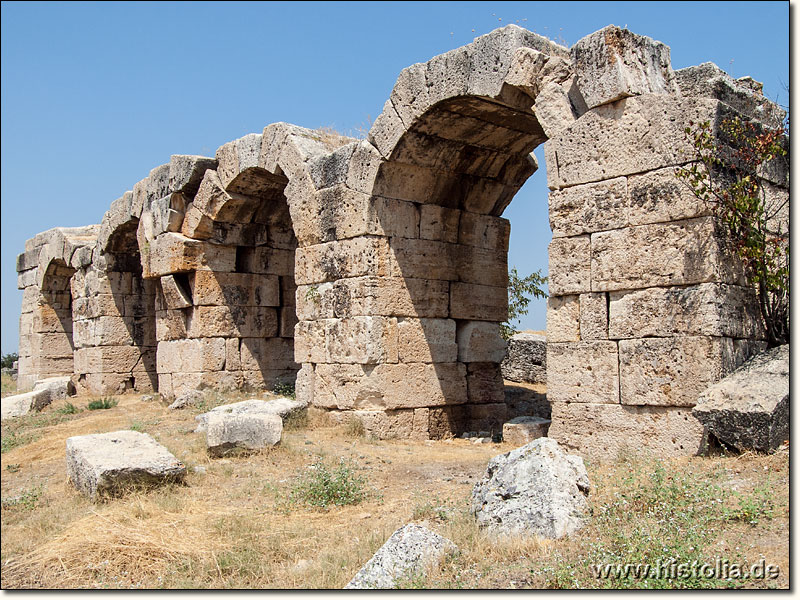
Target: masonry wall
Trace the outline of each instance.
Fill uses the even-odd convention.
[[[693,156],[682,132],[689,124],[709,120],[716,134],[723,119],[738,115],[776,126],[783,116],[751,79],[734,80],[709,63],[673,73],[666,45],[612,26],[591,34],[569,49],[511,25],[403,71],[366,140],[355,140],[278,123],[219,147],[214,158],[175,155],[114,202],[99,225],[81,230],[55,229],[31,239],[17,262],[24,296],[20,333],[20,378],[25,383],[46,375],[74,372],[80,386],[93,393],[156,390],[168,399],[194,389],[270,389],[277,383],[296,381],[297,397],[341,420],[359,418],[369,433],[381,437],[442,438],[470,430],[499,431],[516,409],[506,403],[499,366],[505,352],[498,326],[507,316],[507,256],[510,224],[501,214],[537,166],[532,150],[544,143],[553,239],[549,249],[548,398],[552,405],[551,437],[583,453],[611,455],[630,445],[675,455],[696,452],[702,431],[689,412],[698,393],[764,346],[754,295],[709,210],[682,187],[674,172]],[[770,194],[788,198],[788,172],[767,172]]]

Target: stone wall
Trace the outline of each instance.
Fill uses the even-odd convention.
[[[30,241],[18,264],[25,300],[21,322],[20,375],[31,380],[58,371],[76,374],[79,384],[93,393],[156,389],[168,398],[199,387],[264,389],[296,378],[297,397],[342,419],[357,418],[376,436],[439,438],[471,430],[499,431],[508,414],[499,365],[506,350],[497,325],[506,319],[509,222],[501,216],[519,188],[538,167],[531,151],[544,142],[548,173],[551,242],[549,277],[547,375],[553,422],[549,435],[584,452],[614,453],[626,442],[672,453],[693,453],[699,442],[699,427],[686,416],[701,388],[723,376],[763,344],[754,299],[707,208],[682,189],[673,172],[692,156],[682,131],[691,122],[710,120],[717,131],[721,119],[738,114],[772,124],[782,116],[751,80],[733,80],[710,63],[673,73],[666,45],[612,26],[586,37],[570,50],[513,25],[403,71],[366,140],[355,140],[278,123],[222,146],[214,157],[174,156],[117,200],[76,251],[41,262],[35,249],[53,246],[49,231]],[[788,173],[772,173],[773,193],[788,194]],[[58,329],[59,345],[43,344],[49,326]],[[50,326],[35,316],[38,305],[47,306]],[[77,348],[71,357],[64,340]]]

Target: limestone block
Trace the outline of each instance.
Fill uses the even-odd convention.
[[[478,363],[477,362],[467,364],[467,391],[470,404],[497,404],[504,403],[505,399],[503,385],[503,380],[499,364],[495,362],[488,362]]]
[[[463,364],[451,363],[428,364],[424,363],[366,365],[320,364],[315,366],[314,405],[323,408],[337,408],[345,410],[390,410],[408,408],[419,408],[463,403],[467,401],[466,370]]]
[[[36,409],[35,407],[38,403],[39,398],[44,394],[40,391],[31,391],[23,393],[3,397],[0,401],[0,419],[5,420],[25,415]]]
[[[295,278],[298,284],[312,284],[344,278],[369,275],[376,276],[389,276],[389,246],[386,238],[356,238],[297,249],[295,260]]]
[[[280,275],[281,301],[282,306],[296,306],[296,294],[297,286],[293,276]]]
[[[551,295],[562,295],[587,292],[591,291],[592,264],[591,262],[592,256],[590,235],[584,235],[566,238],[554,238],[549,245],[548,287]]]
[[[329,154],[317,156],[309,160],[308,165],[308,171],[313,181],[315,188],[319,190],[335,186],[340,184],[344,184],[350,161],[354,152],[358,142],[347,143],[337,148]],[[343,136],[336,141],[345,142],[348,138]]]
[[[548,343],[547,352],[547,372],[548,400],[552,402],[596,403],[618,403],[620,399],[619,357],[616,341],[582,341],[570,343]]]
[[[303,403],[307,406],[313,405],[314,391],[314,369],[313,365],[307,363],[302,365],[296,375],[295,388],[295,396],[297,400]]]
[[[185,474],[185,466],[166,449],[147,434],[129,430],[108,433],[69,437],[66,443],[67,475],[75,487],[93,500],[106,496],[118,496],[130,487],[149,486],[181,481]]]
[[[508,303],[507,288],[456,282],[452,282],[450,288],[450,318],[481,321],[494,321],[499,323],[507,320]]]
[[[458,246],[431,240],[392,238],[390,242],[391,275],[418,278],[426,278],[453,281],[459,279],[459,271],[457,263],[457,256]]]
[[[420,214],[420,238],[426,240],[432,240],[455,244],[459,242],[459,224],[462,212],[460,210],[449,208],[434,204],[423,204],[419,206]]]
[[[343,319],[332,319],[326,321],[325,332],[328,360],[325,362],[366,364],[389,363],[396,363],[398,359],[398,327],[397,320],[393,318],[377,317],[352,317]]]
[[[501,250],[507,252],[511,227],[510,222],[506,219],[489,215],[481,215],[464,211],[461,216],[458,231],[458,244],[494,250]]]
[[[261,175],[267,176],[263,169],[259,169],[259,157],[261,153],[263,142],[263,135],[259,133],[252,133],[227,143],[217,149],[215,154],[218,164],[217,170],[224,187],[232,191],[256,195],[264,190],[260,180],[262,179]]]
[[[241,223],[249,221],[255,212],[256,206],[251,197],[242,194],[232,193],[226,190],[217,171],[207,170],[203,178],[193,202],[193,206],[213,221],[232,223]]]
[[[457,547],[450,540],[439,535],[422,526],[411,523],[399,528],[362,568],[345,587],[345,589],[393,589],[404,581],[425,576],[429,569],[437,567],[447,554],[456,553]]]
[[[632,175],[627,178],[628,194],[629,198],[628,217],[629,224],[636,225],[674,221],[711,215],[710,207],[692,193],[688,186],[676,176],[677,169],[671,167],[640,174]]]
[[[197,271],[190,280],[193,303],[197,306],[280,306],[280,287],[278,277],[274,275],[253,274],[245,273],[217,273],[210,271]]]
[[[293,306],[279,308],[279,331],[278,335],[283,338],[293,338],[295,325],[298,323],[298,319],[295,307]]]
[[[35,268],[38,266],[39,255],[42,247],[38,247],[22,253],[17,256],[16,269],[19,272]]]
[[[626,289],[638,289],[656,286],[685,285],[708,282],[743,283],[743,273],[741,263],[733,259],[724,249],[724,243],[712,217],[703,217],[696,219],[665,224],[645,225],[606,232],[592,234],[591,253],[592,291],[606,291]]]
[[[645,172],[685,163],[688,157],[693,156],[693,150],[686,140],[683,132],[690,122],[718,121],[722,116],[719,102],[700,98],[679,98],[661,95],[647,95],[628,98],[592,109],[551,139],[545,147],[548,170],[548,186],[555,189]]]
[[[436,362],[451,363],[457,361],[458,349],[456,342],[456,322],[449,319],[424,319],[404,318],[398,320],[398,333],[399,361],[404,362]]]
[[[507,353],[501,364],[501,372],[504,379],[517,382],[540,383],[546,383],[546,372],[547,342],[548,338],[542,335],[526,333],[517,333],[509,340]]]
[[[485,438],[493,437],[496,434],[502,432],[504,422],[508,419],[508,406],[504,403],[467,405],[466,408],[466,419],[467,427],[470,431],[487,432],[491,434]]]
[[[173,373],[171,377],[171,388],[173,397],[178,397],[191,391],[210,389],[223,392],[242,389],[244,381],[242,371],[210,371],[199,373]],[[163,397],[166,393],[162,391],[160,379],[159,380],[159,392]]]
[[[256,247],[254,248],[243,248],[240,250],[241,260],[241,269],[246,272],[253,273],[269,274],[281,276],[294,276],[294,268],[295,254],[294,250],[277,249],[268,247]]]
[[[76,374],[97,373],[130,373],[137,367],[148,361],[143,355],[148,354],[154,359],[155,352],[146,351],[136,346],[98,346],[94,347],[76,349],[74,356],[74,368]]]
[[[128,295],[123,297],[123,309],[122,314],[126,317],[140,318],[147,317],[152,317],[154,313],[155,294],[136,294],[134,295]]]
[[[171,191],[182,192],[191,197],[195,196],[206,171],[207,170],[217,168],[217,159],[192,155],[173,155],[170,157],[169,178],[169,188]]]
[[[581,92],[590,109],[625,97],[646,94],[677,94],[678,90],[671,66],[669,47],[648,37],[633,34],[629,30],[610,25],[581,39],[571,48],[571,56]]]
[[[308,286],[298,286],[297,291],[297,313],[303,318],[326,318],[369,315],[447,318],[449,310],[449,282],[436,280],[391,277],[375,277],[367,276]]]
[[[308,209],[313,212],[306,219],[313,219],[318,228],[313,241],[317,243],[349,238],[365,235],[379,235],[409,238],[419,238],[419,213],[415,204],[401,200],[369,195],[353,191],[341,184],[336,186],[318,191],[315,202],[310,202]]]
[[[183,373],[213,371],[219,371],[225,368],[226,360],[226,339],[218,338],[191,339],[168,341],[162,341],[158,343],[157,358],[157,372],[162,373]]]
[[[272,337],[274,338],[241,338],[240,347],[241,370],[259,370],[292,368],[296,370],[300,367],[294,360],[294,352],[293,343],[291,339]]]
[[[580,185],[550,192],[549,197],[549,216],[553,237],[557,238],[626,227],[629,221],[627,178],[619,177],[602,182]]]
[[[277,335],[277,314],[276,309],[269,307],[229,306],[196,306],[187,317],[187,335],[192,338],[211,337],[260,337],[273,337]]]
[[[306,321],[300,320],[295,327],[294,345],[295,361],[299,363],[328,363],[329,359],[328,350],[326,344],[326,320],[320,320]]]
[[[186,308],[192,306],[191,294],[178,283],[173,275],[166,275],[160,278],[161,287],[166,307],[171,310]]]
[[[617,404],[594,404],[554,402],[552,406],[552,423],[548,432],[549,437],[556,440],[564,447],[585,457],[590,457],[599,462],[613,462],[618,456],[638,453],[649,454],[659,458],[697,455],[703,436],[703,427],[691,414],[691,410],[686,408],[651,406],[629,406]]]
[[[427,414],[428,408],[414,409],[383,411],[369,411],[365,410],[338,412],[335,418],[339,423],[345,423],[349,420],[356,419],[363,425],[366,434],[377,439],[428,439],[428,418]]]
[[[30,286],[36,285],[38,280],[38,269],[29,269],[19,273],[17,279],[17,285],[18,289],[24,289]]]
[[[620,385],[621,403],[635,405],[694,406],[699,395],[708,387],[735,369],[743,360],[731,338],[696,336],[670,338],[650,338],[619,341]]]
[[[95,345],[106,345],[110,346],[127,345],[133,345],[133,323],[120,316],[102,316],[92,320],[92,326],[94,341]]]
[[[306,403],[284,397],[279,397],[268,401],[253,399],[217,406],[210,411],[196,416],[195,421],[199,424],[194,432],[203,432],[207,430],[209,415],[218,414],[238,416],[257,414],[277,415],[284,422],[288,418],[301,412],[306,408]]]
[[[537,96],[534,103],[533,109],[541,126],[548,139],[554,137],[575,121],[576,117],[585,112],[587,108],[578,88],[572,80],[561,84],[551,81],[544,85],[541,92]],[[579,113],[572,108],[576,105],[580,107]]]
[[[452,246],[459,280],[463,282],[508,288],[508,275],[507,252],[503,250],[494,250],[460,245]]]
[[[699,96],[719,99],[748,117],[754,118],[767,124],[771,127],[777,127],[782,123],[785,113],[781,108],[763,95],[763,91],[757,86],[753,87],[746,85],[745,81],[734,79],[713,63],[707,62],[682,69],[675,72],[676,81],[685,97],[695,97]]]
[[[515,446],[523,446],[535,440],[546,436],[552,420],[538,417],[522,416],[513,419],[503,425],[503,442],[511,444]]]
[[[187,333],[186,326],[187,315],[182,311],[164,310],[162,311],[156,311],[155,319],[156,337],[158,341],[181,339],[185,338]]]
[[[348,167],[345,182],[348,188],[357,191],[365,193],[371,193],[375,177],[379,167],[383,160],[382,156],[373,145],[366,140],[362,140],[355,144],[353,150]]]
[[[143,253],[148,254],[148,270],[144,277],[157,277],[168,274],[201,270],[209,270],[217,272],[234,272],[236,265],[236,247],[228,247],[194,240],[177,233],[167,232],[154,239],[147,250],[143,249]]]
[[[500,335],[500,328],[496,322],[469,321],[463,323],[459,323],[457,336],[458,350],[458,361],[466,363],[477,363],[488,362],[499,363],[504,359],[506,352],[506,343]]]
[[[741,338],[764,339],[763,327],[755,293],[750,288],[713,283],[705,283],[686,287],[651,288],[643,290],[610,292],[609,313],[609,337],[614,339],[652,337],[666,337],[678,335],[704,335]]]
[[[67,331],[72,331],[72,318],[68,311],[54,309],[51,305],[46,304],[37,306],[36,310],[32,313],[31,324],[32,331],[39,333],[55,333]]]
[[[197,240],[206,240],[211,239],[214,235],[214,223],[211,217],[205,215],[195,204],[190,204],[181,222],[181,227],[178,232],[187,237]],[[156,233],[156,227],[154,222],[152,226],[154,236]]]
[[[152,233],[154,237],[168,231],[173,232],[180,232],[182,228],[187,202],[185,197],[181,192],[176,192],[155,201],[150,205],[150,212],[152,215]]]
[[[280,442],[283,425],[281,417],[274,414],[245,414],[239,415],[211,412],[208,416],[208,423],[206,433],[206,443],[209,453],[216,456],[220,456],[234,449],[255,450],[271,447],[276,445]]]
[[[720,441],[741,451],[773,452],[790,436],[789,412],[790,383],[789,378],[789,344],[767,351],[752,358],[732,373],[707,389],[700,395],[692,414]]]
[[[580,311],[580,336],[581,340],[604,340],[609,338],[608,333],[609,324],[608,309],[608,295],[605,293],[589,293],[587,294],[581,294],[579,299]]]
[[[383,157],[387,159],[389,158],[393,149],[407,128],[397,113],[390,98],[385,103],[381,114],[376,118],[371,127],[367,137],[367,141],[376,147]]]

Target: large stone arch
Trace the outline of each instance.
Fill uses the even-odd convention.
[[[72,375],[75,369],[74,356],[75,346],[73,316],[74,305],[73,296],[74,276],[91,261],[91,249],[96,239],[98,226],[81,228],[54,228],[38,235],[26,243],[26,251],[17,258],[18,286],[23,289],[23,300],[20,321],[19,368],[18,386],[22,389],[30,387],[39,379],[56,376]]]

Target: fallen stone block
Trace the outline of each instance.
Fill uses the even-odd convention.
[[[774,452],[789,436],[789,344],[764,352],[752,358],[728,376],[706,389],[698,398],[692,413],[717,440],[740,451],[753,450],[764,452]]]
[[[175,410],[184,408],[188,406],[194,405],[200,402],[205,398],[204,393],[198,390],[191,390],[176,397],[176,398],[168,407],[168,409]]]
[[[108,496],[116,496],[131,488],[153,486],[182,480],[186,470],[185,466],[165,448],[147,434],[133,431],[119,431],[108,433],[69,437],[66,442],[66,457],[68,477],[75,487],[93,500]]]
[[[0,419],[4,420],[10,418],[21,416],[33,411],[39,411],[56,399],[62,399],[75,394],[75,389],[69,376],[42,379],[35,382],[33,390],[25,393],[4,397],[0,403]]]
[[[280,397],[269,401],[252,399],[216,407],[210,411],[194,417],[198,424],[195,432],[206,432],[209,417],[213,414],[242,415],[262,414],[277,415],[284,421],[288,418],[304,410],[308,406],[304,402],[284,397]]]
[[[546,370],[547,338],[543,335],[524,333],[517,333],[509,340],[507,352],[501,363],[501,371],[504,379],[517,382],[540,383],[546,383]]]
[[[538,417],[528,416],[516,417],[503,425],[503,441],[509,443],[521,446],[540,438],[546,437],[551,420]]]
[[[246,414],[210,413],[207,420],[206,431],[206,441],[208,452],[212,455],[219,456],[236,449],[247,450],[257,450],[277,445],[280,441],[283,427],[281,417],[274,414]]]
[[[424,574],[427,569],[441,561],[449,553],[453,553],[458,550],[453,542],[420,525],[410,523],[398,529],[353,578],[344,589],[392,589],[403,582]]]
[[[587,500],[590,484],[582,458],[566,454],[555,440],[548,438],[541,438],[522,447],[491,459],[483,478],[476,484],[472,494],[472,511],[481,527],[485,527],[492,534],[513,534],[534,535],[556,540],[581,529],[587,522],[589,508]]]

